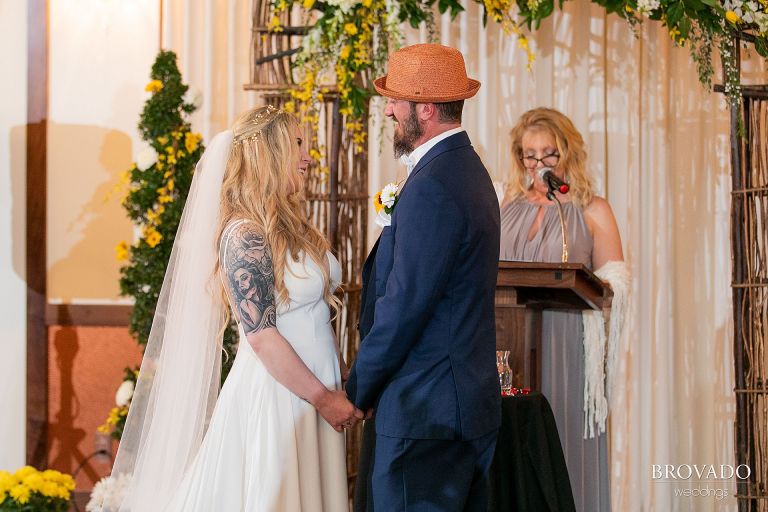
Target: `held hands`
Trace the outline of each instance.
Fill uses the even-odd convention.
[[[341,432],[343,428],[349,428],[364,418],[364,413],[356,408],[348,399],[345,392],[340,390],[336,391],[327,390],[313,404],[318,411],[323,417],[337,432]]]

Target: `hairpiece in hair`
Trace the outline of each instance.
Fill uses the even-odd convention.
[[[235,136],[233,140],[233,145],[241,144],[247,140],[259,140],[261,135],[261,130],[273,119],[279,114],[285,112],[281,109],[279,109],[271,105],[267,105],[264,110],[257,115],[243,131],[243,133]],[[251,127],[254,131],[249,130]]]

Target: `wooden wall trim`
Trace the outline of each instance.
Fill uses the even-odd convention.
[[[47,150],[48,80],[48,9],[47,0],[27,0],[27,42],[28,48],[26,154],[26,237],[25,252],[27,293],[26,300],[27,309],[26,414],[26,463],[40,468],[47,466],[48,384],[48,368],[47,331],[45,322],[47,266],[46,254]]]
[[[48,304],[46,308],[45,319],[47,325],[52,326],[56,325],[63,326],[105,326],[128,327],[132,306],[126,305],[96,305]]]

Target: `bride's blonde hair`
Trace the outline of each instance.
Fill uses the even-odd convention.
[[[263,234],[271,250],[274,269],[276,303],[288,304],[289,297],[284,282],[286,256],[299,262],[301,252],[313,259],[321,270],[324,283],[324,296],[329,305],[338,313],[339,301],[331,288],[326,254],[330,244],[308,218],[303,191],[298,191],[300,150],[295,134],[299,123],[293,115],[271,106],[253,108],[241,115],[232,126],[233,142],[223,178],[218,236],[219,241],[225,228],[233,220],[246,219],[254,224],[257,230]]]

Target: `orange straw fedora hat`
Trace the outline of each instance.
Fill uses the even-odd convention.
[[[377,92],[383,96],[395,99],[427,103],[439,103],[463,100],[474,96],[482,85],[476,80],[468,78],[462,54],[456,49],[436,44],[416,44],[401,49],[391,54],[388,63],[388,74],[374,80],[374,86]]]

